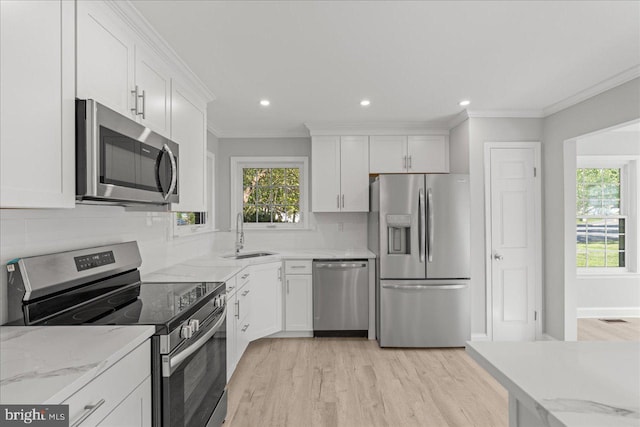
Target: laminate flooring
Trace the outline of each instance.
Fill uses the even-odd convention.
[[[476,426],[499,427],[508,425],[507,391],[466,354],[464,349],[379,349],[377,342],[363,339],[327,338],[305,339],[263,339],[251,343],[241,360],[229,385],[229,400],[226,426],[234,427],[255,426],[289,426],[294,427],[317,426],[337,427],[392,426]]]
[[[508,400],[506,390],[470,358],[463,349],[379,349],[377,342],[363,339],[329,338],[302,338],[298,339],[262,339],[251,343],[242,358],[229,384],[229,397],[226,427],[352,427],[395,426],[447,427],[460,426],[499,427],[508,425]],[[596,319],[578,319],[578,340],[629,340],[640,341],[640,318],[625,318],[625,323],[606,323]]]

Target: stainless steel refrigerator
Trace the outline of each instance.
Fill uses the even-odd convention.
[[[369,217],[369,248],[377,255],[376,318],[377,339],[381,347],[462,347],[470,337],[470,235],[469,176],[459,174],[395,174],[391,175],[379,175],[371,185],[371,207]]]

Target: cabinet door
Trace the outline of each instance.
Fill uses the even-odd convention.
[[[340,137],[335,136],[312,137],[312,177],[311,181],[312,187],[312,211],[317,212],[340,212]]]
[[[227,352],[226,350],[227,362],[227,382],[229,381],[234,371],[237,364],[237,317],[236,294],[235,292],[230,296],[228,296],[226,301],[227,307],[226,322]],[[235,282],[235,276],[232,280]],[[229,289],[228,285],[227,289]]]
[[[341,210],[344,212],[369,212],[369,154],[368,137],[364,136],[344,136],[340,138],[341,142],[340,146],[341,158],[340,170],[341,190]]]
[[[248,316],[243,322],[237,322],[236,327],[236,367],[248,345],[250,341],[251,328],[252,326]]]
[[[92,1],[77,1],[77,97],[81,99],[93,99],[126,116],[135,118],[135,114],[130,110],[133,106],[133,97],[131,92],[134,88],[134,39],[126,26],[112,10],[102,2]]]
[[[407,172],[407,136],[371,136],[369,143],[369,173],[402,173]]]
[[[251,306],[251,327],[252,331],[250,335],[251,340],[258,339],[282,330],[282,263],[273,263],[258,265],[250,267],[252,274],[251,282],[252,284],[252,299],[257,302]]]
[[[286,331],[313,331],[312,304],[312,275],[289,275],[286,277],[285,292],[285,327]]]
[[[148,47],[139,42],[135,47],[135,84],[138,88],[138,109],[141,114],[138,117],[140,123],[165,136],[170,137],[170,118],[171,82],[169,74],[161,60],[151,53]]]
[[[119,427],[123,426],[138,427],[151,427],[151,377],[149,376],[130,394],[106,417],[96,425],[102,427]]]
[[[409,172],[414,173],[449,173],[449,150],[448,141],[446,137],[442,135],[436,135],[434,136],[408,136],[408,143],[409,167]]]
[[[171,119],[171,139],[180,145],[178,162],[180,203],[172,205],[172,211],[202,212],[206,210],[206,119],[206,104],[202,103],[174,80],[172,80]]]
[[[69,208],[75,206],[75,103],[75,30],[73,1],[1,1],[0,6],[0,36],[2,43],[0,53],[0,208]]]

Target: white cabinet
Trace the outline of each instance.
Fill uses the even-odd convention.
[[[151,427],[151,379],[150,341],[147,340],[116,363],[91,381],[62,403],[69,406],[70,424],[78,423],[84,425],[119,426],[126,425],[146,427]]]
[[[313,331],[313,310],[312,269],[312,261],[297,261],[286,260],[285,265],[285,331]]]
[[[447,136],[441,135],[433,135],[431,136],[371,136],[369,143],[369,172],[373,174],[386,173],[449,173],[449,148]]]
[[[156,132],[165,136],[170,137],[170,124],[171,76],[167,66],[122,20],[114,11],[103,2],[82,0],[78,1],[77,36],[77,97],[83,99],[93,99],[122,114],[132,118]]]
[[[238,362],[249,343],[250,323],[249,317],[251,302],[251,283],[250,285],[251,274],[245,269],[226,282],[227,306],[226,326],[227,332],[227,382],[230,379],[236,367]]]
[[[369,157],[368,136],[319,136],[312,139],[312,211],[317,212],[367,212],[369,208]]]
[[[93,99],[122,114],[136,119],[136,113],[132,110],[135,101],[132,92],[135,88],[134,76],[135,46],[135,39],[133,34],[116,14],[104,2],[83,0],[77,2],[77,97],[81,99]]]
[[[207,149],[206,144],[206,102],[200,99],[174,80],[172,84],[171,111],[171,139],[180,145],[178,162],[180,203],[171,205],[171,211],[187,211],[194,212],[207,211],[207,199],[206,195],[207,187],[205,180],[206,174]]]
[[[252,287],[251,289],[253,301],[259,302],[251,306],[251,317],[252,331],[250,335],[251,340],[258,339],[272,334],[282,330],[282,263],[279,262],[250,266]]]
[[[135,84],[137,91],[137,109],[140,123],[152,129],[158,133],[170,137],[170,131],[171,77],[166,65],[150,52],[150,48],[140,42],[135,47]]]
[[[1,1],[0,6],[0,146],[0,208],[69,208],[75,205],[75,20],[74,2],[70,1]]]

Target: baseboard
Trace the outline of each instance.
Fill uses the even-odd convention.
[[[309,338],[313,337],[313,331],[281,331],[268,336],[268,338]]]
[[[588,308],[577,308],[577,318],[608,318],[631,317],[640,317],[640,307],[592,307]]]
[[[554,337],[545,333],[544,332],[541,336],[540,342],[541,341],[556,341],[558,340]]]
[[[485,333],[472,333],[471,336],[471,341],[490,341],[490,340],[487,334]]]

